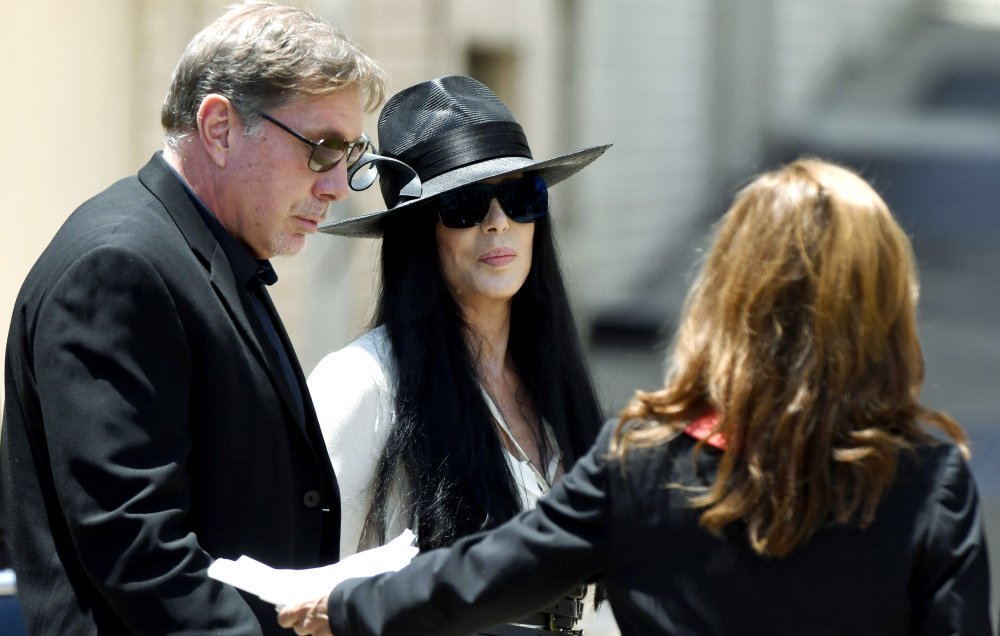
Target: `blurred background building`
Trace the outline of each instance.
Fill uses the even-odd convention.
[[[974,444],[973,465],[989,515],[995,581],[1000,561],[1000,215],[1000,0],[461,0],[288,0],[335,22],[388,70],[392,93],[427,78],[456,73],[473,75],[494,89],[523,123],[537,158],[608,141],[616,144],[594,167],[553,190],[553,207],[568,280],[608,416],[620,409],[636,388],[655,388],[661,381],[664,349],[707,231],[737,188],[755,173],[803,153],[840,160],[872,180],[913,237],[922,274],[921,329],[928,366],[925,403],[949,412],[968,428]],[[6,334],[15,295],[31,264],[68,214],[81,202],[122,176],[134,173],[161,144],[159,109],[174,65],[187,41],[226,4],[225,0],[100,0],[3,0],[0,54],[8,62],[2,79],[0,173],[3,180],[0,286],[0,333]],[[281,281],[273,292],[307,374],[322,355],[349,342],[365,327],[374,294],[376,241],[316,236],[302,256],[275,262]],[[376,188],[332,210],[338,218],[382,207]]]

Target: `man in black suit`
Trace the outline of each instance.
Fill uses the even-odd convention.
[[[0,468],[11,552],[28,629],[31,634],[257,634],[278,632],[273,608],[209,578],[205,571],[214,558],[249,555],[280,568],[309,567],[336,561],[339,539],[339,494],[301,369],[265,287],[277,279],[267,258],[298,253],[331,204],[348,196],[347,170],[367,147],[362,112],[376,108],[384,95],[384,72],[336,29],[304,11],[264,2],[234,6],[194,38],[177,67],[162,111],[167,147],[138,172],[88,201],[71,215],[28,275],[17,298],[8,341]]]

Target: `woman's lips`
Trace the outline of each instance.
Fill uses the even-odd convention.
[[[509,264],[516,258],[516,253],[513,249],[507,248],[495,248],[484,253],[479,259],[479,261],[491,266],[497,267]]]

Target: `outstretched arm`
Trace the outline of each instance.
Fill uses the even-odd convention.
[[[281,610],[279,622],[301,634],[333,634],[338,636],[391,635],[397,634],[446,636],[467,634],[483,627],[508,621],[557,601],[572,586],[598,579],[606,569],[608,515],[607,468],[606,459],[607,435],[602,435],[594,447],[535,509],[523,513],[497,529],[468,537],[449,547],[420,555],[408,566],[397,573],[347,581],[335,588],[325,603],[321,600]]]

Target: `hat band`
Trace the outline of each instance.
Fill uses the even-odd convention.
[[[401,154],[397,158],[412,167],[423,182],[440,175],[468,165],[491,159],[506,157],[523,157],[531,159],[532,155],[525,135],[521,126],[515,122],[503,121],[491,121],[474,124],[435,135],[429,141],[433,142],[432,146],[425,144],[418,145]]]

